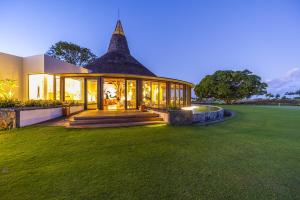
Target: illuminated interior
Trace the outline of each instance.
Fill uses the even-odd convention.
[[[142,80],[142,100],[144,105],[148,107],[165,109],[167,105],[174,107],[181,107],[190,101],[191,90],[190,86],[185,88],[184,84],[170,83],[170,92],[167,91],[167,82],[159,81],[150,81]],[[108,110],[120,110],[125,109],[125,104],[128,109],[137,109],[138,107],[137,103],[138,93],[138,85],[137,80],[126,80],[122,78],[103,78],[103,96],[101,109]],[[97,109],[99,105],[98,103],[100,96],[98,90],[98,79],[92,77],[90,78],[86,78],[86,92],[85,94],[84,78],[80,77],[64,77],[64,101],[77,101],[80,103],[86,103],[87,109]],[[34,74],[29,76],[29,99],[38,100],[46,99],[51,100],[55,98],[57,100],[61,100],[61,80],[60,76],[57,76],[45,74]],[[168,102],[167,94],[169,94],[169,104]]]
[[[97,80],[93,79],[88,79],[87,82],[87,108],[90,109],[97,109],[97,82],[98,84]]]
[[[175,107],[176,105],[175,101],[176,103],[176,97],[175,99],[176,91],[175,93],[176,89],[175,84],[171,84],[170,99],[170,105],[173,107]]]
[[[151,106],[151,82],[149,81],[143,81],[143,102],[145,106]]]
[[[85,102],[84,101],[84,83],[83,78],[65,78],[65,101],[77,101],[81,103]]]
[[[56,86],[56,90],[55,88],[56,92],[56,100],[60,100],[60,77],[59,76],[55,76]]]
[[[104,79],[103,92],[103,104],[104,110],[113,110],[124,109],[125,107],[125,80],[123,79],[116,79],[110,78],[106,78]]]
[[[184,104],[183,90],[183,85],[179,85],[179,90],[180,98],[179,96],[180,102],[180,106],[183,106]]]
[[[45,75],[46,80],[47,82],[46,99],[49,100],[54,100],[54,76],[52,75]]]
[[[160,82],[159,85],[159,107],[161,108],[165,108],[166,106],[166,100],[167,102],[166,95],[166,83],[164,82]]]
[[[151,106],[157,108],[159,104],[159,86],[158,82],[152,82],[151,85],[151,95],[152,97]]]
[[[130,109],[135,109],[137,108],[136,103],[137,103],[136,100],[137,96],[136,95],[136,80],[127,80],[127,108]]]
[[[45,88],[44,89],[45,82],[45,75],[43,74],[32,74],[34,75],[29,75],[29,99],[36,100],[40,100],[45,99],[45,95],[44,97],[45,91],[44,92]]]
[[[176,107],[179,107],[180,105],[180,100],[179,102],[180,99],[180,95],[179,86],[180,85],[176,84]]]

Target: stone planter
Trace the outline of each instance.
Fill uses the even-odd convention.
[[[151,112],[156,113],[157,113],[163,118],[165,122],[171,125],[178,126],[183,125],[198,124],[196,123],[202,124],[211,123],[209,122],[219,121],[223,119],[224,117],[224,109],[220,107],[216,107],[219,108],[214,111],[200,112],[196,112],[193,110],[170,110],[166,112],[157,111],[151,110]]]
[[[169,113],[169,124],[172,125],[176,126],[179,125],[189,125],[193,123],[193,112],[190,110],[170,110]]]
[[[15,110],[11,109],[1,109],[0,112],[0,130],[8,130],[16,127],[16,115]]]
[[[193,114],[193,123],[203,123],[207,122],[216,121],[220,120],[224,118],[224,109],[220,108],[219,110],[210,112],[201,112],[197,113],[197,112]]]

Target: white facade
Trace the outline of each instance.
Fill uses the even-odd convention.
[[[70,64],[53,58],[46,55],[38,55],[27,57],[20,57],[3,53],[0,52],[0,80],[9,79],[16,81],[18,87],[14,89],[14,98],[22,100],[28,100],[28,93],[29,83],[28,76],[34,74],[52,74],[75,73],[86,73],[90,72],[87,69]]]

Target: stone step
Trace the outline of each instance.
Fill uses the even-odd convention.
[[[101,128],[118,127],[124,127],[137,126],[150,125],[163,124],[167,124],[163,121],[144,121],[142,122],[136,122],[122,123],[104,124],[95,124],[77,125],[70,125],[66,127],[68,128]]]
[[[139,122],[156,121],[163,121],[163,119],[159,117],[151,117],[143,118],[138,117],[140,118],[115,118],[93,119],[78,120],[76,119],[68,121],[70,122],[70,125],[77,125],[100,124],[115,124],[124,123]]]
[[[73,120],[89,120],[106,119],[121,119],[138,118],[148,118],[159,117],[159,114],[153,113],[140,113],[138,114],[126,114],[110,115],[106,115],[92,116],[94,115],[86,116],[74,116]]]

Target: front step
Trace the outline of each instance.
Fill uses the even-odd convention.
[[[70,125],[80,125],[97,124],[114,124],[123,123],[140,122],[157,121],[163,121],[163,119],[159,117],[140,117],[138,118],[109,118],[97,119],[93,118],[89,119],[79,119],[81,120],[75,119],[70,121]]]
[[[121,119],[138,118],[150,118],[159,117],[159,115],[155,113],[141,113],[137,114],[127,114],[109,115],[91,116],[74,116],[73,120],[91,120],[108,119]]]
[[[80,114],[76,116],[73,117],[69,122],[68,128],[90,128],[111,127],[118,127],[139,126],[144,125],[161,124],[165,124],[165,123],[161,117],[156,113],[142,112],[138,112],[136,113],[102,113],[96,114],[98,113],[92,113]]]
[[[76,125],[70,125],[66,127],[68,128],[102,128],[123,127],[138,126],[149,125],[166,124],[164,121],[142,121],[144,122],[139,122],[121,123],[103,124],[94,124]]]

